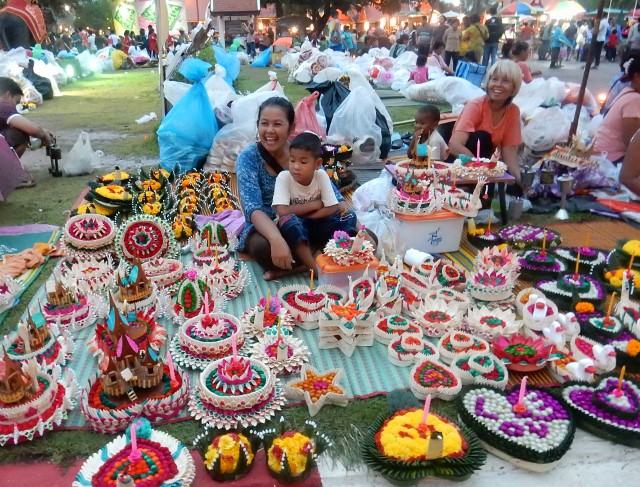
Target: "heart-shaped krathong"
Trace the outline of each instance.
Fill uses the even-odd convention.
[[[562,398],[575,415],[578,425],[587,431],[615,442],[635,447],[640,447],[640,386],[637,382],[626,379],[622,380],[621,386],[618,378],[613,376],[602,377],[596,384],[587,384],[580,382],[568,382],[563,385]]]
[[[410,379],[412,392],[420,399],[425,399],[428,394],[446,400],[452,400],[461,390],[462,384],[460,379],[451,368],[444,364],[433,359],[425,359],[416,364],[412,369]]]
[[[523,401],[526,409],[522,412],[514,412],[514,407],[518,402],[520,390],[516,389],[505,392],[484,386],[473,386],[460,399],[460,415],[464,422],[484,441],[492,447],[518,459],[533,463],[541,464],[554,462],[560,459],[569,449],[572,443],[575,431],[575,426],[570,413],[561,402],[544,390],[532,388],[526,390]]]

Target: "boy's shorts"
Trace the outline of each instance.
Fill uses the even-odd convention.
[[[323,248],[329,240],[333,238],[333,232],[341,230],[347,232],[350,236],[354,236],[357,232],[356,225],[356,214],[351,210],[346,210],[345,212],[321,219],[317,219],[301,217],[291,214],[280,217],[278,221],[278,226],[283,237],[291,249],[293,250],[301,243],[305,242],[315,249]]]

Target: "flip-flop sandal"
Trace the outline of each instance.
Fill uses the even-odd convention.
[[[391,144],[391,148],[395,150],[397,150],[401,149],[404,145],[404,141],[401,139],[395,139]]]
[[[36,187],[37,183],[36,181],[32,179],[33,180],[26,181],[17,186],[16,189],[20,189]]]

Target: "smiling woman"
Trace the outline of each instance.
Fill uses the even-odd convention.
[[[311,243],[315,240],[306,235],[287,240],[283,235],[283,227],[300,217],[308,219],[322,218],[315,213],[329,208],[315,207],[315,201],[306,204],[304,215],[292,211],[280,218],[281,229],[276,224],[276,212],[273,206],[277,175],[289,170],[291,157],[289,138],[294,128],[295,113],[293,106],[286,98],[272,97],[261,104],[258,113],[258,142],[245,149],[238,157],[236,164],[239,193],[245,214],[246,226],[239,240],[238,249],[247,251],[265,270],[264,279],[269,280],[313,268]],[[332,184],[332,188],[338,203],[335,207],[342,210],[343,198]],[[333,230],[327,225],[323,234],[329,235],[321,244],[325,244]],[[349,220],[353,220],[352,226],[355,230],[355,214],[348,212]],[[295,157],[293,171],[298,172]],[[334,215],[340,221],[344,221],[339,215]],[[287,207],[292,208],[291,202],[287,201]]]
[[[502,153],[502,157],[509,171],[519,183],[520,179],[520,170],[517,155],[518,146],[522,143],[519,107],[512,103],[522,84],[522,73],[517,64],[509,60],[500,60],[493,65],[488,74],[487,94],[471,101],[465,106],[456,123],[449,145],[451,154],[456,155],[461,154],[473,157],[476,156],[476,147],[480,146],[480,157],[490,158],[494,151],[500,147]]]

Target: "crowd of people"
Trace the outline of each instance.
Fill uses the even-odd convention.
[[[93,53],[106,47],[116,48],[120,45],[120,50],[125,54],[129,55],[129,50],[133,47],[146,50],[152,60],[158,58],[158,36],[153,26],[149,25],[146,29],[140,28],[138,32],[131,30],[126,30],[121,34],[117,34],[113,28],[106,31],[85,28],[77,28],[59,33],[51,32],[43,44],[45,48],[57,55],[65,51],[76,55],[86,51]],[[176,34],[169,34],[165,42],[165,50],[172,50],[181,44],[190,42],[190,38],[184,29],[180,28]]]

